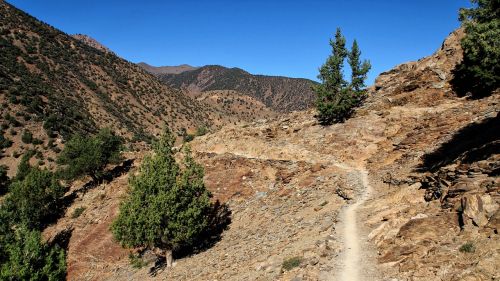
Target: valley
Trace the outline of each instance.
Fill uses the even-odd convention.
[[[67,280],[249,280],[427,281],[479,281],[500,280],[500,237],[500,149],[500,89],[484,96],[458,95],[452,84],[456,68],[463,60],[462,40],[466,34],[463,27],[453,31],[433,54],[418,60],[401,64],[379,75],[372,86],[367,87],[366,97],[346,120],[329,125],[320,124],[314,104],[316,96],[312,88],[317,82],[305,79],[250,74],[242,69],[211,65],[196,67],[188,65],[155,67],[145,63],[134,64],[121,58],[92,38],[81,34],[70,36],[0,0],[0,93],[2,136],[1,164],[7,167],[6,175],[14,181],[24,153],[33,153],[27,162],[37,168],[58,171],[57,157],[73,134],[91,135],[108,126],[125,140],[120,161],[107,165],[102,177],[95,181],[85,175],[74,180],[56,179],[66,187],[60,216],[40,230],[44,242],[64,248]],[[144,169],[140,166],[151,157],[151,149],[165,124],[174,132],[173,147],[167,147],[183,169],[191,164],[181,161],[183,148],[190,146],[194,160],[204,168],[202,182],[213,196],[209,202],[216,202],[217,233],[205,238],[209,241],[193,251],[187,251],[181,247],[173,249],[174,266],[165,268],[161,255],[145,246],[124,248],[110,230],[131,190],[131,183]],[[177,184],[195,176],[173,178]],[[0,194],[0,207],[8,195]]]

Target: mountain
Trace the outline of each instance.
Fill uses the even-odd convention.
[[[315,99],[315,95],[310,87],[316,83],[311,80],[299,78],[292,78],[276,76],[253,75],[239,68],[228,68],[217,65],[207,65],[196,69],[183,71],[179,73],[155,73],[164,83],[171,87],[181,89],[190,96],[195,97],[199,96],[202,92],[221,90],[234,91],[242,95],[245,95],[261,102],[271,110],[280,113],[306,109],[311,107]]]
[[[81,34],[73,34],[72,37],[83,42],[84,43],[94,48],[107,53],[112,53],[112,51],[108,48],[93,38],[87,35]]]
[[[102,127],[111,127],[131,142],[148,139],[162,130],[162,124],[167,123],[175,133],[185,130],[191,132],[202,126],[215,128],[227,124],[241,121],[240,117],[192,99],[179,91],[167,86],[137,65],[120,58],[100,47],[97,43],[89,45],[93,41],[84,36],[77,36],[78,40],[34,18],[1,0],[0,5],[0,101],[2,105],[1,114],[1,140],[4,155],[0,162],[10,167],[10,174],[14,173],[21,154],[30,149],[37,149],[49,160],[39,161],[41,165],[51,166],[56,151],[61,148],[63,140],[75,133],[85,134],[95,132]],[[22,142],[23,133],[31,134],[41,142],[35,145]]]
[[[177,66],[159,66],[161,67],[152,66],[144,62],[139,62],[138,65],[143,68],[147,71],[151,73],[156,75],[163,74],[178,74],[187,71],[189,71],[197,69],[197,67],[189,66],[191,65],[184,64]]]
[[[489,280],[498,275],[500,214],[499,180],[498,173],[500,164],[498,116],[500,91],[480,100],[457,97],[450,85],[454,67],[463,58],[459,42],[464,33],[460,30],[451,34],[436,53],[419,61],[402,64],[380,75],[363,106],[346,122],[326,127],[319,125],[312,110],[291,113],[245,125],[227,126],[218,131],[195,139],[191,144],[195,157],[205,168],[205,182],[216,198],[229,205],[232,212],[232,222],[219,241],[212,247],[188,256],[179,255],[175,267],[156,271],[154,253],[145,252],[142,260],[148,265],[136,270],[129,260],[129,250],[121,248],[110,233],[109,226],[127,189],[128,175],[123,175],[110,182],[84,192],[57,224],[49,227],[44,234],[49,238],[72,228],[68,249],[68,279],[133,280],[351,280],[352,272],[359,272],[358,280],[464,280]],[[71,217],[73,211],[83,206],[86,211],[76,219]],[[140,159],[140,152],[131,152],[128,157]]]

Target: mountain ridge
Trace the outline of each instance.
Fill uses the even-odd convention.
[[[171,87],[182,89],[187,94],[194,97],[205,91],[222,90],[232,90],[254,98],[262,102],[271,109],[277,112],[288,112],[310,108],[313,104],[315,99],[315,95],[311,87],[317,82],[303,78],[292,78],[280,76],[254,75],[240,68],[235,67],[229,68],[218,65],[208,65],[193,70],[187,71],[177,74],[159,74],[158,78]]]

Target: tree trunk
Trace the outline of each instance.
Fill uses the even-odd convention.
[[[173,266],[173,259],[172,250],[168,249],[170,250],[166,250],[165,252],[166,264],[167,268],[169,268]]]
[[[168,268],[172,266],[173,264],[173,259],[172,250],[169,249],[167,250],[157,248],[153,250],[156,255],[159,256],[164,257],[166,261],[166,267]]]

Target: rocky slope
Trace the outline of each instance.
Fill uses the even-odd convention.
[[[315,82],[307,79],[292,78],[273,76],[253,75],[239,68],[228,68],[216,65],[209,65],[176,74],[163,73],[157,75],[161,80],[171,87],[182,89],[189,95],[195,97],[206,91],[223,90],[228,90],[237,92],[242,95],[246,95],[266,105],[270,110],[281,113],[307,109],[312,106],[315,96],[311,88]]]
[[[455,97],[449,84],[452,70],[461,57],[459,40],[462,35],[460,30],[451,34],[438,51],[427,58],[401,65],[379,76],[366,103],[345,123],[324,127],[316,122],[313,111],[298,112],[244,125],[228,126],[217,132],[195,139],[192,146],[198,160],[205,166],[207,186],[217,198],[228,204],[232,211],[232,222],[218,243],[200,253],[178,259],[174,268],[149,274],[154,261],[148,253],[144,259],[150,263],[141,269],[134,269],[130,264],[127,251],[118,247],[109,234],[109,224],[115,216],[119,200],[126,190],[126,174],[107,184],[78,193],[76,203],[67,212],[67,216],[44,232],[49,239],[64,229],[72,229],[68,252],[69,280],[149,280],[162,279],[185,280],[342,280],[349,273],[358,275],[358,280],[495,280],[500,278],[497,266],[500,256],[499,229],[499,140],[498,119],[500,91],[487,98],[472,100]],[[81,217],[71,218],[72,211],[79,206],[87,207]],[[358,249],[358,257],[345,245],[355,245]],[[141,153],[127,156],[136,159],[135,166],[140,162]],[[354,234],[348,230],[354,227],[359,236]]]

